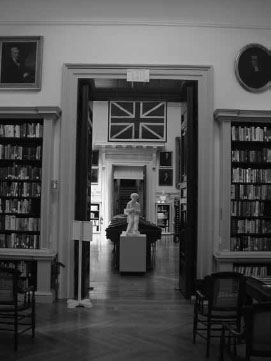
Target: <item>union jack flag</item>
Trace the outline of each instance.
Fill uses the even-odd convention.
[[[166,102],[148,101],[111,101],[109,104],[109,141],[166,141]]]

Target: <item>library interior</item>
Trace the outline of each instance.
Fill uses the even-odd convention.
[[[267,360],[271,359],[271,132],[270,92],[271,88],[270,23],[271,3],[263,0],[260,9],[254,1],[241,0],[230,8],[225,3],[209,0],[198,2],[170,0],[166,3],[149,0],[135,4],[118,0],[86,1],[56,0],[54,4],[46,4],[41,0],[27,0],[28,14],[16,10],[23,2],[2,0],[6,4],[0,16],[0,346],[0,358],[8,360],[86,360],[92,358],[98,361],[193,360]]]

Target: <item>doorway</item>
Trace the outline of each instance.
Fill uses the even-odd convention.
[[[139,190],[139,188],[140,180],[132,179],[114,179],[114,192],[113,197],[114,195],[113,208],[114,206],[113,216],[120,214],[123,214],[127,204],[130,200],[130,196],[132,193],[136,193],[141,194]],[[142,204],[141,201],[140,204]]]
[[[212,241],[212,192],[212,177],[211,179],[213,160],[212,144],[211,142],[213,131],[212,124],[210,121],[212,112],[211,99],[210,94],[212,94],[210,81],[211,77],[211,67],[203,67],[192,69],[188,67],[168,67],[150,66],[152,79],[168,79],[178,81],[188,79],[198,81],[199,95],[199,112],[201,115],[201,120],[198,131],[199,136],[198,143],[198,171],[200,181],[198,187],[198,214],[197,225],[199,229],[197,243],[198,244],[197,253],[201,252],[201,257],[197,259],[197,277],[208,272],[207,269],[211,267],[211,263],[212,253],[211,249]],[[73,213],[74,193],[73,189],[74,179],[75,161],[74,157],[76,145],[73,138],[74,130],[74,109],[76,109],[77,97],[76,95],[78,79],[84,78],[95,79],[125,79],[126,76],[127,66],[118,66],[114,67],[102,66],[91,66],[83,67],[75,65],[66,65],[64,71],[64,80],[66,92],[63,98],[63,116],[65,120],[61,135],[61,150],[63,166],[60,174],[62,185],[60,197],[60,227],[59,231],[60,239],[70,239],[69,230],[63,225],[75,218]],[[63,242],[60,242],[59,253],[62,254],[62,259],[67,259],[67,277],[61,285],[67,285],[66,291],[69,295],[73,286],[71,271],[73,266],[71,256],[72,252],[72,248],[65,248]],[[154,196],[149,196],[148,201],[154,204],[155,200]],[[207,200],[204,195],[208,190],[211,192]],[[65,196],[70,191],[71,197]],[[65,294],[65,286],[63,286],[63,291]],[[210,92],[205,91],[210,88]],[[71,278],[71,282],[67,281]]]
[[[131,193],[137,193],[139,196],[139,202],[141,206],[141,215],[144,219],[146,216],[146,166],[137,166],[117,165],[119,166],[114,166],[112,171],[113,175],[113,209],[112,216],[123,214],[125,208],[127,204],[130,200]]]

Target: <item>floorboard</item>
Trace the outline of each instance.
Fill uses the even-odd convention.
[[[60,300],[52,304],[37,304],[37,319],[36,336],[33,342],[28,334],[21,335],[19,342],[19,349],[16,354],[12,348],[12,338],[10,334],[0,333],[0,360],[10,361],[14,360],[25,361],[139,361],[196,361],[204,359],[204,342],[200,338],[194,346],[192,342],[192,328],[193,306],[190,300],[184,299],[178,287],[178,243],[173,243],[173,236],[163,237],[157,243],[154,266],[152,270],[143,275],[123,275],[113,268],[113,246],[109,240],[101,239],[91,243],[91,257],[90,284],[93,289],[90,293],[93,308],[87,308],[80,307],[73,309],[68,309],[65,300]],[[210,361],[217,360],[218,352],[218,344],[212,344]]]

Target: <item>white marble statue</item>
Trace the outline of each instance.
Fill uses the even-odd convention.
[[[127,223],[128,223],[126,231],[126,235],[134,235],[139,233],[138,229],[140,209],[140,205],[137,201],[139,197],[140,196],[136,193],[132,193],[130,196],[131,200],[127,203],[126,209],[124,210],[124,214],[127,215]]]

